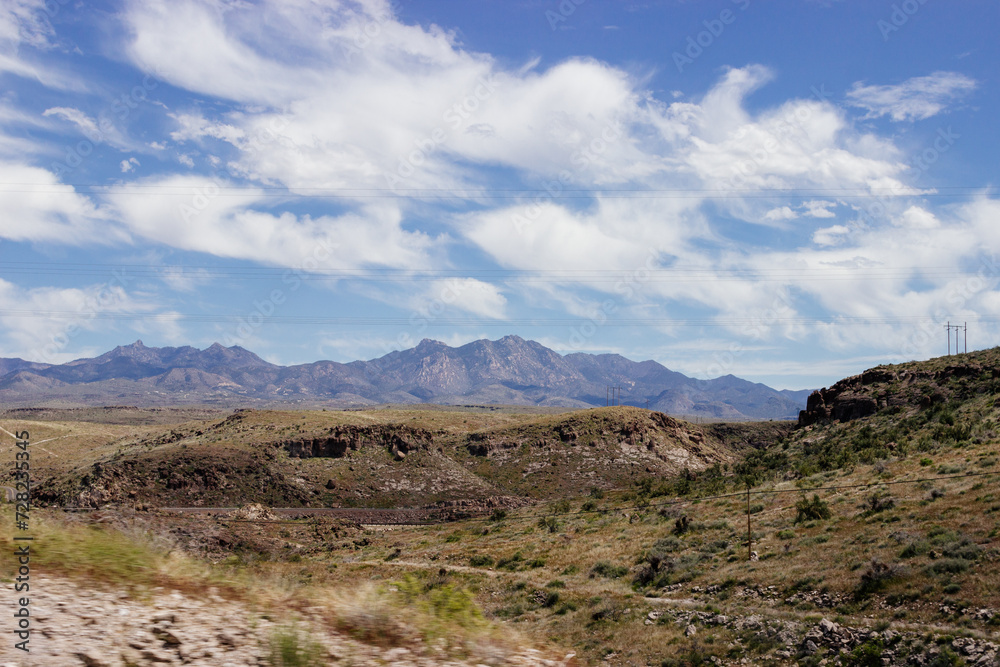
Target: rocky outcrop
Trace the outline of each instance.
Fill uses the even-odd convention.
[[[831,387],[815,391],[808,397],[806,408],[799,413],[798,425],[802,427],[817,423],[836,421],[845,422],[866,417],[886,408],[925,408],[954,399],[967,399],[976,394],[995,391],[1000,369],[990,351],[955,356],[955,362],[935,367],[935,360],[892,366],[879,366],[839,381]]]
[[[430,432],[423,429],[391,424],[389,425],[354,426],[340,426],[331,428],[328,436],[287,440],[281,443],[291,457],[303,458],[324,457],[339,458],[344,457],[348,449],[356,451],[364,447],[384,448],[398,458],[403,458],[409,453],[416,450],[429,450],[433,444],[433,437]]]

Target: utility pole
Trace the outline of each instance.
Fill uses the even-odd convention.
[[[948,342],[948,355],[951,356],[951,333],[954,329],[955,337],[955,352],[956,354],[960,353],[960,347],[959,332],[961,331],[963,335],[963,345],[961,346],[962,352],[967,353],[967,322],[963,323],[963,325],[951,325],[949,321],[946,325],[946,330]]]
[[[752,542],[751,522],[750,503],[750,486],[748,482],[746,500],[747,516],[748,545],[748,561],[752,560],[752,548],[751,550]]]

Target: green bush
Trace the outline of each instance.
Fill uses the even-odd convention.
[[[856,597],[863,597],[883,589],[888,583],[902,577],[906,571],[904,566],[882,562],[878,558],[873,558],[861,576],[861,580],[855,591]]]
[[[847,656],[844,664],[853,667],[882,667],[882,656],[885,647],[881,639],[874,639],[866,642],[858,646]]]
[[[325,664],[326,651],[323,646],[311,638],[307,632],[301,630],[293,625],[284,625],[275,628],[271,636],[268,659],[269,664],[273,667],[320,667]]]
[[[590,569],[590,577],[593,578],[598,576],[606,578],[619,578],[628,574],[628,567],[615,565],[606,561],[599,561]]]
[[[928,565],[927,569],[929,573],[938,574],[956,574],[964,572],[969,569],[969,563],[967,560],[954,558],[944,558],[936,561]]]
[[[494,560],[491,556],[484,554],[477,554],[470,557],[470,563],[471,567],[490,567],[494,565]]]
[[[812,500],[809,500],[804,497],[796,503],[797,516],[794,523],[813,520],[830,519],[831,512],[827,503],[819,498],[818,494],[814,494]]]

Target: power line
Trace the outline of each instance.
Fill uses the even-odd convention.
[[[245,186],[146,184],[129,185],[0,183],[0,193],[69,195],[94,194],[117,196],[224,197],[242,197],[300,199],[304,198],[391,199],[409,198],[522,200],[526,198],[542,196],[549,200],[578,199],[757,199],[826,197],[844,199],[865,199],[890,197],[957,197],[992,194],[995,189],[991,186],[951,186],[916,188],[747,188],[676,188],[610,189],[588,188],[551,190],[538,188],[469,188],[465,189],[425,188],[401,189],[379,188],[361,188]]]
[[[427,318],[418,313],[410,317],[324,316],[295,316],[269,315],[261,323],[289,325],[372,326],[412,326],[417,318],[422,325],[430,327],[457,326],[484,327],[531,327],[576,325],[583,321],[587,321],[585,317],[545,318],[517,318],[497,320],[469,317]],[[724,327],[828,324],[842,326],[905,324],[931,320],[928,316],[865,317],[836,317],[825,318],[795,317],[779,317],[763,319],[759,317],[729,318],[628,318],[609,319],[601,323],[602,327],[664,326],[673,327]],[[125,321],[228,323],[247,317],[246,311],[227,315],[209,314],[113,312],[99,311],[68,311],[21,309],[0,309],[0,316],[15,318],[44,319]],[[979,322],[1000,322],[1000,318],[982,317]]]

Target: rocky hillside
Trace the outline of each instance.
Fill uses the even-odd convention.
[[[1000,393],[1000,347],[981,351],[895,365],[880,365],[861,374],[843,379],[832,386],[814,392],[808,397],[806,407],[799,415],[799,426],[831,421],[846,422],[889,410],[894,414],[913,409],[925,409],[935,405],[960,402]]]
[[[791,423],[695,425],[640,408],[614,407],[547,415],[395,410],[332,412],[293,412],[240,410],[223,419],[196,420],[169,426],[148,425],[91,449],[75,460],[58,440],[44,445],[51,455],[37,481],[35,496],[40,502],[64,505],[99,506],[110,503],[181,507],[226,507],[252,502],[287,507],[438,507],[458,502],[471,503],[470,507],[516,506],[534,499],[575,494],[627,485],[642,477],[656,478],[733,461],[743,449],[760,444],[762,428],[773,431],[766,439],[789,433]],[[97,428],[88,423],[52,425],[56,433]]]
[[[455,348],[427,339],[412,349],[394,352],[373,360],[342,363],[323,361],[286,367],[271,364],[239,346],[226,348],[216,343],[203,351],[189,346],[150,348],[137,341],[92,359],[81,359],[62,365],[33,364],[19,359],[0,359],[0,401],[9,406],[84,406],[133,404],[141,407],[198,404],[226,407],[283,405],[339,407],[421,403],[556,406],[581,408],[606,405],[608,386],[621,387],[620,402],[674,414],[722,419],[792,419],[802,407],[807,392],[778,391],[731,376],[705,381],[688,378],[653,361],[635,362],[618,355],[559,354],[537,343],[511,335],[495,341],[480,340]]]

